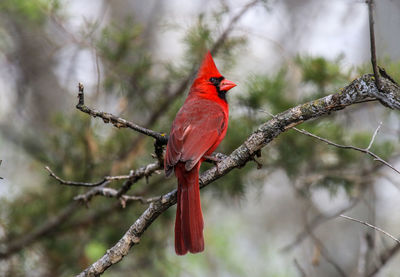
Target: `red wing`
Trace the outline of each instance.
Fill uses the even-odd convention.
[[[217,143],[225,127],[225,115],[221,107],[211,101],[205,100],[192,101],[183,106],[177,115],[172,127],[166,151],[165,166],[168,176],[172,171],[173,166],[180,161],[185,163],[186,170],[192,169],[208,150]]]

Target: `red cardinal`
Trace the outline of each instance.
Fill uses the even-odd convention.
[[[166,150],[165,161],[165,170],[168,177],[173,169],[178,180],[177,207],[175,226],[175,250],[178,255],[183,255],[188,252],[195,253],[204,251],[203,226],[203,219],[200,202],[199,179],[199,169],[205,155],[209,155],[217,148],[227,132],[229,108],[226,99],[226,92],[237,85],[222,76],[217,69],[209,51],[204,57],[196,78],[183,105],[177,114],[172,126]]]

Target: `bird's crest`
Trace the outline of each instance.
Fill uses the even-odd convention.
[[[200,67],[198,71],[197,78],[203,78],[208,79],[212,77],[218,77],[222,76],[219,72],[217,68],[211,55],[210,51],[207,51],[207,52],[204,57]]]

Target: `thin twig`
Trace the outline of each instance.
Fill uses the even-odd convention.
[[[152,163],[135,170],[135,171],[131,172],[130,174],[132,177],[126,181],[118,191],[118,195],[117,196],[119,197],[124,194],[130,189],[132,185],[144,177],[145,178],[147,178],[153,174],[153,173],[160,174],[159,170],[163,168],[163,161],[159,161]]]
[[[381,88],[380,80],[378,70],[376,54],[375,38],[374,29],[374,25],[373,8],[374,4],[373,0],[367,0],[368,5],[369,21],[370,41],[371,61],[375,78],[375,82],[378,89],[380,90]]]
[[[132,178],[132,175],[109,176],[105,176],[102,180],[93,183],[83,182],[68,181],[63,179],[59,177],[47,166],[45,166],[45,168],[50,174],[50,176],[57,180],[60,184],[72,186],[92,187],[94,187],[102,185],[111,181],[122,180]]]
[[[369,151],[370,149],[371,148],[376,136],[380,129],[382,125],[382,122],[380,122],[378,126],[374,132],[372,137],[368,146],[365,150]]]
[[[162,196],[147,198],[140,196],[123,195],[119,195],[119,191],[115,189],[106,187],[97,187],[88,193],[80,195],[74,197],[74,200],[79,201],[86,203],[94,196],[96,195],[100,195],[112,198],[118,198],[120,201],[122,207],[125,208],[127,202],[136,201],[138,201],[143,204],[148,204],[155,201],[159,200]]]
[[[129,175],[117,176],[111,176],[114,177],[123,177],[130,176],[126,180],[122,185],[120,189],[116,190],[104,186],[108,183],[104,183],[96,187],[95,187],[83,194],[78,195],[74,197],[74,200],[87,204],[94,196],[102,196],[111,197],[119,199],[122,203],[127,196],[125,194],[132,186],[133,184],[137,183],[140,179],[148,177],[154,173],[159,173],[158,169],[162,168],[158,162],[149,164],[138,169],[131,171]],[[152,201],[148,201],[144,198],[138,199],[138,197],[134,197],[138,200],[144,203],[149,203]],[[129,200],[130,197],[126,198]]]
[[[62,223],[63,223],[73,216],[80,206],[79,201],[86,203],[91,200],[92,197],[96,195],[102,195],[111,197],[115,197],[119,199],[123,208],[128,202],[135,201],[139,201],[142,203],[147,204],[157,200],[161,197],[144,198],[139,196],[131,196],[122,194],[118,195],[122,191],[127,191],[128,187],[122,187],[116,192],[108,190],[106,193],[104,186],[108,183],[104,182],[101,184],[94,187],[86,193],[82,195],[78,195],[76,200],[60,212],[56,216],[52,217],[39,227],[23,236],[8,243],[5,247],[0,249],[0,260],[6,258],[15,253],[51,232],[53,232],[61,227]],[[156,172],[159,167],[156,166],[157,162],[138,169],[130,173],[130,175],[116,176],[108,176],[110,180],[107,181],[128,177],[129,184],[129,188],[134,183],[138,181],[143,177],[148,176],[153,173]],[[76,186],[88,186],[86,184],[90,186],[94,183],[86,183],[65,181],[54,174],[49,167],[46,167],[52,177],[61,183],[64,184]]]
[[[82,83],[79,83],[78,86],[79,91],[78,96],[78,103],[76,106],[77,109],[94,117],[98,117],[102,118],[105,123],[112,123],[115,127],[120,128],[129,128],[133,130],[143,134],[154,138],[161,143],[166,144],[168,140],[168,138],[165,134],[148,129],[138,125],[132,122],[116,116],[112,114],[95,110],[88,107],[84,104],[84,87]]]
[[[356,219],[349,216],[348,216],[341,214],[340,217],[357,222],[365,225],[369,227],[374,229],[375,230],[384,234],[389,237],[395,241],[400,245],[400,240],[399,240],[392,235],[378,227],[371,224],[367,222]]]
[[[349,145],[341,145],[333,142],[329,140],[318,136],[307,131],[303,129],[299,129],[294,127],[292,129],[296,130],[296,131],[311,137],[315,138],[333,146],[344,149],[350,149],[358,151],[369,155],[373,157],[374,159],[375,160],[380,162],[384,164],[396,172],[400,174],[400,171],[398,170],[392,165],[374,153],[372,152],[367,148],[365,149]],[[373,141],[375,138],[376,134],[374,132],[374,134],[370,142],[370,145],[372,145]],[[380,126],[379,125],[375,132],[379,131]]]

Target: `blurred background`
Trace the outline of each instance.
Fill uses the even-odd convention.
[[[229,154],[260,124],[290,107],[337,91],[362,74],[371,72],[367,4],[358,0],[273,0],[257,1],[227,0],[213,1],[151,0],[145,1],[107,0],[1,0],[0,5],[0,160],[0,199],[0,272],[0,276],[70,276],[79,272],[99,258],[119,239],[147,206],[133,201],[123,209],[115,198],[95,197],[87,207],[69,208],[74,197],[88,189],[63,186],[50,177],[44,167],[48,166],[58,175],[67,180],[95,182],[107,175],[123,174],[152,162],[153,140],[130,130],[119,129],[76,110],[78,81],[85,85],[86,105],[114,114],[160,132],[168,132],[173,118],[183,102],[193,75],[205,50],[214,48],[216,64],[223,75],[239,85],[229,92],[230,120],[227,136],[217,151]],[[111,267],[103,276],[373,276],[399,276],[400,260],[393,240],[360,224],[337,217],[343,213],[379,226],[396,237],[400,236],[400,179],[397,173],[361,153],[337,148],[291,130],[282,134],[262,151],[262,170],[252,163],[239,170],[235,170],[207,187],[201,194],[205,225],[205,253],[176,257],[173,244],[175,206],[159,217],[146,232],[140,241],[120,263]],[[376,128],[383,123],[371,149],[399,169],[399,113],[385,108],[376,101],[357,105],[298,126],[340,144],[367,147]],[[395,0],[376,0],[375,27],[379,63],[395,80],[400,81],[400,2]],[[175,188],[176,181],[161,174],[136,183],[128,194],[147,197],[157,196]],[[65,218],[44,233],[40,230],[64,214]],[[19,247],[4,256],[7,246],[19,243]],[[118,189],[122,182],[115,182],[111,186]]]

